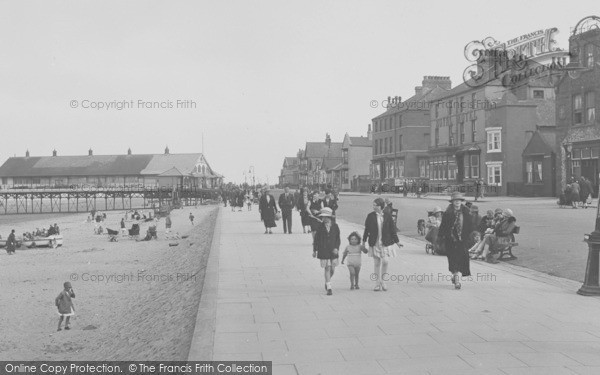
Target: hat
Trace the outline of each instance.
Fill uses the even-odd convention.
[[[503,210],[500,208],[496,208],[498,209],[495,209],[494,213],[496,214],[503,213]]]
[[[68,282],[64,282],[63,287],[67,289],[68,289],[72,287],[71,283],[67,281]]]
[[[495,213],[491,210],[487,210],[487,214],[489,215],[493,215]]]
[[[478,206],[474,205],[473,205],[469,208],[473,211],[479,211]]]
[[[442,212],[442,210],[440,206],[437,206],[433,209],[432,213],[435,214],[439,212]]]
[[[503,213],[504,216],[510,217],[514,217],[513,214],[512,210],[510,209],[505,209]]]
[[[460,200],[464,201],[465,199],[463,194],[459,192],[453,192],[449,201],[451,202],[455,200]]]
[[[331,208],[325,207],[326,208],[322,208],[319,213],[318,216],[323,217],[334,217],[333,212]]]

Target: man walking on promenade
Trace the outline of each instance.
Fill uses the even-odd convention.
[[[292,234],[292,210],[294,206],[294,196],[289,191],[289,187],[286,186],[283,193],[279,196],[279,201],[278,201],[282,214],[283,227],[284,233]]]

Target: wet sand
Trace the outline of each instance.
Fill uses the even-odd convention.
[[[18,234],[58,222],[65,245],[56,249],[17,249],[16,255],[9,255],[0,248],[0,296],[2,300],[0,319],[0,360],[186,360],[193,330],[204,277],[204,269],[210,248],[217,211],[216,206],[201,206],[172,211],[173,230],[190,237],[180,240],[167,240],[164,235],[165,229],[164,218],[157,223],[159,241],[139,242],[119,235],[119,242],[108,242],[108,235],[94,235],[94,224],[86,222],[87,214],[38,215],[18,215],[0,216],[0,233],[5,239],[13,228]],[[71,281],[76,296],[73,300],[76,314],[71,320],[71,330],[57,331],[58,316],[54,301],[62,289],[64,281]],[[105,227],[117,230],[124,211],[107,212]],[[142,223],[140,234],[144,236],[149,223]],[[190,211],[195,215],[195,226],[191,224],[188,218]],[[176,241],[178,246],[168,246]]]

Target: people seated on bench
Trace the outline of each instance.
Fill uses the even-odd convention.
[[[481,253],[482,258],[488,262],[493,263],[498,262],[492,258],[491,251],[508,246],[511,241],[511,235],[515,228],[516,219],[513,214],[512,210],[506,209],[502,212],[502,217],[498,219],[493,229],[487,229],[483,239],[472,251],[477,257]],[[486,249],[486,244],[488,245]]]

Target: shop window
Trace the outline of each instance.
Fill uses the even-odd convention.
[[[533,98],[536,99],[544,99],[544,91],[542,90],[533,90]]]
[[[591,157],[591,149],[589,148],[583,148],[581,151],[581,158],[584,159],[590,159]]]
[[[573,176],[577,176],[581,175],[581,166],[580,164],[581,162],[577,160],[578,161],[572,161],[571,175]]]
[[[573,124],[576,125],[581,125],[583,120],[582,113],[582,95],[577,95],[573,96]]]
[[[582,149],[576,148],[577,149],[573,149],[572,154],[572,159],[581,159],[582,155]]]

